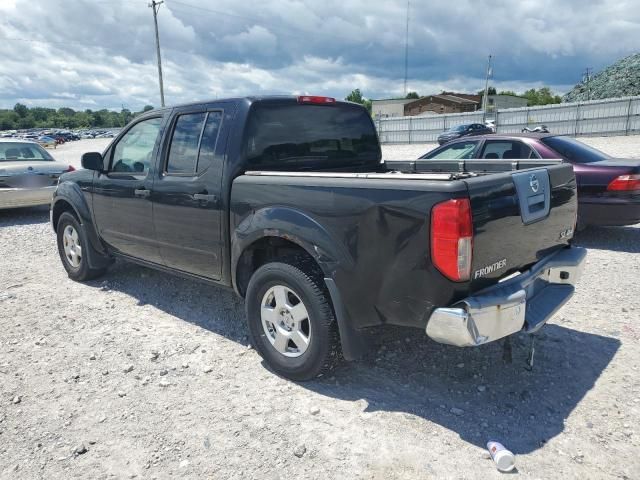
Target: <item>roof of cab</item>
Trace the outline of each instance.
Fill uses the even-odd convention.
[[[174,108],[180,108],[218,102],[236,102],[247,101],[250,103],[254,103],[266,101],[273,101],[284,100],[297,101],[299,95],[250,95],[252,96],[222,98],[208,99],[185,103],[168,106],[154,109],[144,113],[156,112],[170,110]],[[335,103],[342,104],[356,105],[361,106],[361,105],[353,102],[338,100],[340,99],[335,99]]]

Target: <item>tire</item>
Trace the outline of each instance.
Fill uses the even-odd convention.
[[[252,343],[269,367],[279,375],[295,381],[305,381],[318,377],[335,366],[339,357],[339,346],[338,331],[332,307],[321,277],[312,274],[289,264],[274,262],[262,266],[253,275],[250,280],[245,301],[247,320]]]
[[[92,248],[87,238],[83,225],[79,223],[75,216],[68,212],[63,212],[60,216],[57,226],[57,239],[58,251],[63,265],[68,274],[69,278],[76,281],[87,281],[101,276],[106,270],[106,268],[90,268],[87,258],[89,249]]]

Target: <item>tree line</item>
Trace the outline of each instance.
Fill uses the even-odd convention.
[[[120,112],[104,109],[94,111],[90,109],[81,111],[66,107],[57,108],[34,107],[30,108],[18,102],[13,109],[0,109],[0,130],[11,130],[35,128],[64,128],[68,129],[87,128],[98,128],[123,127],[137,115],[154,108],[150,105],[145,106],[141,112],[132,112],[124,107]]]

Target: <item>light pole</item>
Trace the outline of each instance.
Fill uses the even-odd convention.
[[[485,86],[482,105],[483,113],[483,121],[486,120],[487,112],[488,98],[488,94],[489,84],[488,86],[489,79],[492,74],[491,69],[491,63],[492,55],[489,55],[488,58]]]
[[[156,44],[157,56],[158,72],[160,93],[161,107],[165,107],[163,83],[160,47],[158,27],[157,18],[157,13],[160,6],[165,0],[158,1],[152,0],[151,1],[148,6],[152,8],[153,12],[155,31]]]

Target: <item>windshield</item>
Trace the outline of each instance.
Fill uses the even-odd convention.
[[[454,132],[461,132],[467,129],[468,125],[457,125],[459,126],[451,127],[449,130],[449,131]]]
[[[611,158],[610,156],[573,138],[561,136],[541,138],[542,142],[554,150],[563,157],[571,162],[578,163],[588,163],[601,161]]]
[[[49,153],[37,144],[24,142],[0,142],[0,162],[19,161],[52,161],[54,160]]]
[[[252,110],[247,131],[245,147],[249,168],[259,169],[284,170],[294,167],[298,169],[323,169],[380,164],[381,152],[372,120],[365,110],[347,105],[313,105],[256,103]]]

